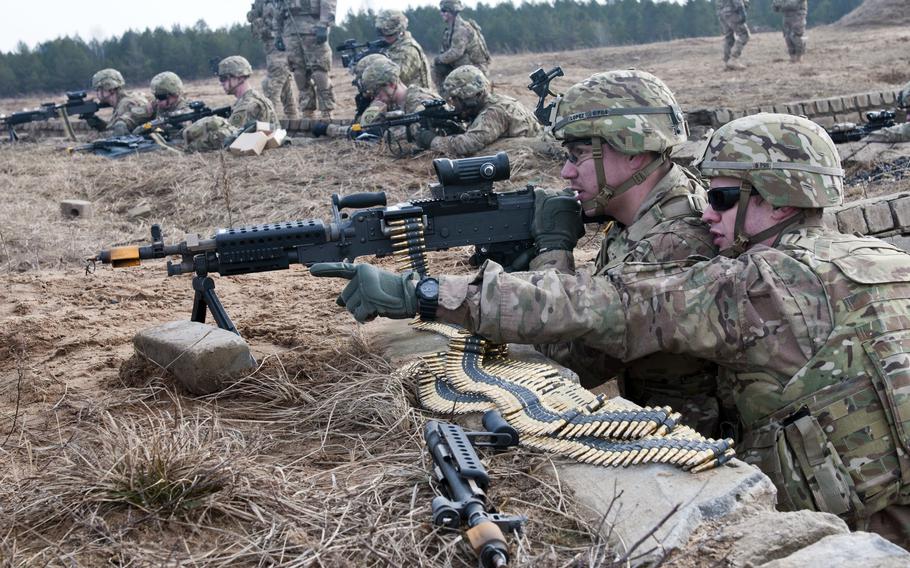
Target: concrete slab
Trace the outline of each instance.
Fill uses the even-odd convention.
[[[761,568],[855,568],[861,566],[865,568],[893,568],[910,566],[910,553],[876,534],[861,532],[829,536],[786,557],[763,564]]]

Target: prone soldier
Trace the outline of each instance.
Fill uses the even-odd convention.
[[[408,19],[402,12],[395,10],[381,10],[374,21],[377,32],[385,41],[388,45],[385,51],[386,56],[398,65],[400,72],[400,81],[406,85],[415,85],[426,89],[430,87],[430,81],[431,73],[428,60],[422,48],[407,30]]]
[[[910,112],[907,112],[905,122],[877,130],[869,134],[864,140],[868,142],[876,142],[893,143],[910,142]],[[910,81],[903,86],[898,95],[897,102],[898,107],[905,110],[910,109]]]
[[[439,99],[439,96],[428,89],[416,84],[406,86],[401,79],[401,69],[396,63],[386,58],[382,58],[368,66],[363,72],[361,82],[364,91],[373,101],[363,114],[361,123],[366,125],[382,120],[392,113],[407,114],[417,112],[423,108],[422,101]]]
[[[748,0],[716,0],[716,11],[724,36],[724,52],[723,61],[727,70],[741,70],[746,67],[739,60],[743,50],[750,38],[750,32],[746,22],[747,16]]]
[[[107,68],[96,72],[92,78],[92,87],[96,92],[96,96],[99,102],[109,105],[114,109],[111,118],[106,122],[102,119],[94,115],[85,120],[94,128],[107,131],[111,136],[122,136],[129,135],[135,128],[151,119],[155,115],[151,104],[146,97],[138,93],[128,93],[124,91],[125,82],[120,72],[112,68]]]
[[[171,115],[180,113],[188,110],[184,86],[179,76],[173,72],[165,71],[154,76],[150,82],[150,89],[154,98],[155,116],[156,119],[166,118]]]
[[[434,59],[433,76],[434,83],[442,95],[449,96],[445,91],[445,79],[452,71],[461,66],[472,65],[486,75],[488,71],[490,60],[490,55],[479,25],[473,20],[461,17],[459,13],[465,8],[460,0],[440,0],[440,11],[446,26],[443,36],[441,51]]]

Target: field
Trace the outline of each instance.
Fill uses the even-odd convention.
[[[64,152],[65,140],[45,139],[0,145],[0,420],[0,519],[0,566],[65,565],[156,565],[473,566],[475,561],[461,537],[432,529],[428,461],[419,432],[426,414],[415,408],[413,390],[371,346],[359,327],[333,302],[341,284],[312,278],[300,267],[285,272],[217,279],[220,298],[262,364],[256,372],[215,396],[197,398],[182,391],[162,371],[133,360],[131,339],[138,329],[189,316],[192,298],[189,278],[167,278],[163,262],[125,270],[88,266],[83,260],[109,245],[145,242],[151,222],[160,223],[169,242],[191,232],[209,237],[217,227],[300,218],[327,218],[331,194],[385,190],[392,202],[426,195],[433,155],[393,160],[380,148],[343,141],[306,141],[249,159],[219,154],[172,156],[160,151],[116,161]],[[743,107],[899,87],[910,79],[901,59],[910,47],[910,31],[900,26],[858,30],[830,27],[810,30],[810,52],[800,66],[789,65],[780,33],[755,34],[744,55],[749,71],[723,72],[719,37],[630,47],[497,57],[491,67],[496,90],[535,103],[524,86],[535,67],[561,65],[567,74],[563,87],[601,69],[636,67],[660,75],[676,93],[683,108]],[[548,455],[522,450],[492,457],[487,464],[493,475],[492,501],[509,512],[525,514],[532,520],[516,551],[516,566],[609,566],[613,559],[582,512],[578,497],[561,491]],[[560,163],[519,148],[512,156],[514,177],[501,189],[531,183],[558,187]],[[94,216],[74,221],[61,218],[59,201],[79,198],[93,202]],[[213,81],[190,84],[190,97],[216,105],[230,102]],[[433,255],[435,272],[468,271],[464,250]],[[884,180],[849,188],[851,199],[908,188],[906,179],[896,185]],[[342,70],[333,71],[339,101],[352,101],[352,88]],[[0,101],[0,109],[10,112],[51,98],[47,96]],[[593,228],[578,257],[589,260],[597,244]],[[130,220],[126,211],[141,204],[151,207],[151,216]]]

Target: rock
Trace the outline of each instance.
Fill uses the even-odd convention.
[[[881,201],[864,206],[864,211],[868,227],[871,234],[874,234],[889,231],[895,227],[894,220],[891,209],[887,201]]]
[[[764,511],[722,529],[721,537],[734,543],[727,559],[728,564],[735,568],[754,568],[772,560],[783,558],[830,535],[849,533],[849,529],[845,522],[833,514],[802,510],[794,512],[784,512]]]
[[[93,210],[91,202],[83,200],[74,200],[61,201],[60,206],[62,215],[69,219],[81,219],[79,218],[90,219],[93,215]]]
[[[137,353],[173,374],[177,381],[193,394],[207,394],[220,390],[226,381],[248,373],[256,368],[256,362],[250,353],[249,347],[240,336],[219,328],[191,321],[175,321],[141,331],[134,337],[134,347]]]
[[[139,205],[127,210],[126,214],[129,219],[133,219],[145,217],[150,215],[152,211],[151,207],[147,205]]]
[[[561,485],[572,490],[578,500],[592,510],[592,520],[599,521],[607,512],[616,493],[622,493],[602,527],[603,536],[610,538],[618,554],[624,554],[631,545],[646,538],[633,555],[655,548],[653,552],[633,562],[635,566],[654,564],[665,553],[685,546],[693,532],[705,523],[722,519],[733,521],[760,512],[773,510],[776,498],[776,491],[770,479],[755,467],[733,459],[729,465],[694,475],[663,463],[619,469],[610,469],[581,464],[561,465],[557,469]],[[681,509],[652,535],[644,538],[677,503]]]
[[[831,535],[786,557],[763,564],[762,568],[849,568],[862,567],[893,568],[910,566],[910,553],[876,534],[863,532]]]
[[[836,212],[837,224],[840,232],[847,234],[862,234],[864,235],[868,233],[868,229],[863,212],[862,206],[855,206]]]

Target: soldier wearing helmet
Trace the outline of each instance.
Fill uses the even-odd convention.
[[[282,111],[285,119],[299,119],[297,95],[288,61],[286,47],[281,36],[279,23],[281,8],[277,0],[254,0],[247,16],[254,36],[261,41],[266,54],[266,77],[262,83],[263,93],[272,103],[276,111]]]
[[[417,142],[420,147],[455,156],[463,156],[472,155],[501,138],[524,137],[533,137],[540,134],[541,128],[531,113],[518,101],[510,97],[492,93],[490,81],[480,69],[470,65],[465,65],[455,70],[445,78],[443,90],[445,95],[464,120],[471,123],[464,134],[449,136],[438,136],[432,130],[421,130],[417,136]]]
[[[437,94],[417,84],[405,85],[401,78],[401,69],[396,63],[388,59],[384,58],[368,66],[363,73],[361,83],[365,93],[371,98],[372,103],[363,114],[361,124],[368,124],[383,120],[391,113],[400,113],[405,114],[417,112],[423,108],[422,101],[440,99]]]
[[[96,116],[89,122],[92,127],[101,130],[105,130],[114,136],[121,136],[130,134],[136,127],[149,120],[155,115],[151,103],[142,95],[138,93],[128,93],[124,91],[125,82],[120,72],[115,69],[109,68],[96,72],[92,78],[92,87],[96,92],[96,96],[99,102],[109,104],[114,110],[110,119],[106,121]]]
[[[197,151],[214,150],[222,147],[225,141],[233,137],[241,130],[256,122],[268,122],[274,127],[278,127],[280,122],[270,101],[249,84],[249,78],[252,74],[251,64],[244,57],[237,55],[222,59],[218,65],[218,77],[222,88],[226,94],[234,95],[236,100],[232,107],[229,119],[216,116],[205,117],[183,130],[187,149]]]
[[[717,363],[722,369],[720,380],[731,389],[744,431],[736,449],[743,459],[760,467],[774,481],[781,510],[810,509],[836,514],[856,529],[875,531],[903,546],[910,544],[910,388],[910,296],[910,254],[881,240],[839,233],[822,223],[823,208],[842,203],[844,174],[835,146],[823,128],[806,119],[790,115],[763,113],[732,121],[715,131],[696,167],[711,181],[704,218],[716,243],[736,255],[665,263],[622,263],[599,275],[553,271],[509,273],[493,261],[486,262],[475,275],[438,277],[438,298],[421,298],[425,315],[428,301],[436,304],[436,320],[459,324],[498,343],[550,343],[573,340],[627,362],[658,353],[687,354]],[[418,304],[413,275],[393,274],[365,264],[354,265],[343,302],[362,320],[375,316],[408,317],[416,313]],[[313,273],[335,275],[334,266],[314,265]]]
[[[406,85],[417,85],[423,88],[429,88],[431,74],[428,60],[422,48],[407,30],[408,19],[402,12],[395,10],[381,10],[375,20],[375,26],[378,34],[388,45],[385,55],[400,67],[400,81]]]
[[[183,82],[178,75],[169,71],[165,71],[154,76],[150,82],[150,90],[154,99],[155,115],[157,119],[165,118],[174,114],[179,113],[188,109]]]
[[[441,14],[446,26],[443,36],[441,51],[434,59],[433,74],[434,83],[443,95],[447,95],[444,86],[444,82],[449,73],[461,66],[472,65],[487,75],[490,59],[490,54],[480,27],[474,20],[463,18],[459,13],[464,9],[461,0],[441,0],[439,5]]]
[[[330,118],[335,105],[334,91],[329,74],[332,62],[332,53],[328,42],[330,29],[335,23],[336,0],[282,0],[277,21],[286,50],[289,64],[299,92],[299,107],[307,118],[313,118],[318,110],[322,118]]]
[[[905,122],[881,129],[873,132],[863,139],[864,142],[874,142],[891,143],[910,142],[910,106],[910,81],[898,92],[897,101],[898,108],[903,110],[906,118]]]

